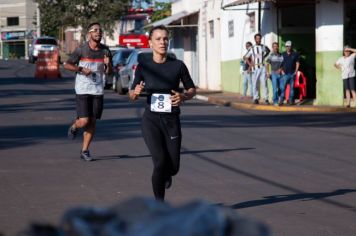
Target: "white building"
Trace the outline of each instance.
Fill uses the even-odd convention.
[[[272,41],[278,42],[280,46],[280,51],[284,51],[284,43],[288,40],[292,40],[294,49],[301,55],[301,70],[307,77],[307,88],[308,98],[315,98],[315,104],[324,105],[343,105],[343,90],[340,72],[333,67],[336,60],[342,55],[343,45],[348,44],[356,48],[356,2],[352,0],[295,0],[291,1],[275,0],[258,1],[254,0],[224,0],[222,4],[223,11],[221,17],[222,39],[221,44],[222,50],[221,66],[222,70],[221,77],[223,91],[242,93],[242,80],[239,71],[240,61],[244,53],[244,44],[248,41],[253,42],[253,35],[259,31],[262,35],[262,43],[271,48]]]
[[[172,31],[172,39],[169,47],[175,52],[178,58],[184,61],[188,68],[196,85],[201,88],[212,90],[221,90],[220,73],[220,16],[220,8],[221,0],[173,0],[172,5],[172,15],[162,20],[153,23],[152,26],[164,24]]]
[[[199,26],[199,81],[198,86],[203,89],[214,90],[222,90],[221,81],[221,69],[220,65],[221,57],[221,24],[220,20],[221,10],[220,8],[221,4],[221,0],[203,0],[200,5]]]
[[[33,37],[36,33],[36,29],[33,23],[35,19],[37,6],[33,0],[0,0],[0,36],[1,34],[0,43],[0,58],[4,59],[7,58],[28,58],[28,46],[31,42]]]

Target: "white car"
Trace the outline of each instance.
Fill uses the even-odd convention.
[[[29,53],[28,51],[29,58],[29,62],[31,63],[35,63],[37,59],[38,55],[40,51],[54,51],[59,49],[57,40],[55,38],[51,37],[40,37],[33,40],[32,44],[29,45]]]

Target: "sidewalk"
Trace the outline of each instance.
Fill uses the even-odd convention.
[[[225,106],[229,106],[236,109],[244,109],[261,110],[268,111],[291,112],[356,112],[356,107],[349,108],[338,106],[319,106],[313,105],[313,100],[304,100],[300,102],[296,99],[296,105],[289,105],[285,104],[281,106],[267,105],[262,102],[261,100],[260,104],[252,104],[252,97],[244,97],[237,93],[224,92],[218,91],[213,91],[198,89],[197,92],[196,99],[208,102],[214,104]]]

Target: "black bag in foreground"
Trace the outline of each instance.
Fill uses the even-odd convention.
[[[48,234],[40,234],[41,226],[33,227],[24,235],[31,236],[131,236],[270,236],[271,234],[267,226],[259,222],[244,217],[237,214],[235,210],[228,208],[210,204],[203,201],[195,201],[184,205],[180,207],[173,207],[166,203],[146,198],[134,198],[107,209],[89,208],[77,208],[71,209],[65,213],[59,227],[54,227],[52,232],[47,230]]]

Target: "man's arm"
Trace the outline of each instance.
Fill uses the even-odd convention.
[[[268,78],[270,75],[270,66],[271,68],[270,62],[271,64],[270,58],[267,58],[266,63],[266,73]]]
[[[79,47],[74,50],[74,51],[70,56],[68,60],[64,63],[64,68],[67,70],[79,73],[82,73],[87,76],[88,75],[92,73],[92,72],[90,69],[79,66],[78,65],[80,59],[82,54],[81,49],[81,47]]]
[[[300,57],[298,53],[297,54],[296,66],[294,74],[297,74],[298,71],[300,66],[300,61],[299,63]]]
[[[93,72],[90,69],[78,66],[69,62],[65,62],[64,64],[64,68],[67,70],[79,73],[82,73],[87,76],[91,74]]]
[[[296,61],[296,66],[294,74],[295,73],[296,75],[299,69],[300,65],[299,60],[297,63]]]
[[[270,51],[270,49],[266,46],[264,45],[265,50],[264,51],[265,55],[264,53],[264,57],[267,57],[269,55]]]

